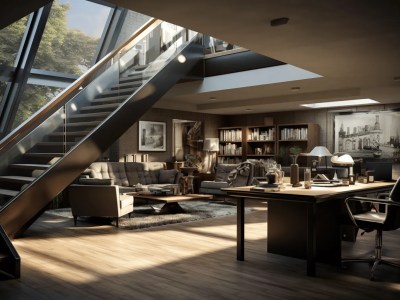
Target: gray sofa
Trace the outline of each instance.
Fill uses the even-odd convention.
[[[205,194],[209,194],[217,196],[226,196],[227,192],[221,189],[229,187],[247,186],[251,185],[253,180],[254,168],[254,164],[248,161],[238,164],[218,164],[215,168],[215,181],[202,181],[200,185],[199,193]]]
[[[78,180],[78,182],[70,185],[67,190],[68,198],[74,218],[74,222],[76,226],[78,216],[113,217],[117,218],[117,227],[118,225],[118,218],[133,211],[134,197],[125,193],[133,192],[137,189],[133,187],[139,183],[143,186],[163,186],[173,184],[178,184],[182,175],[179,171],[174,169],[170,170],[166,170],[166,164],[161,162],[93,162]]]

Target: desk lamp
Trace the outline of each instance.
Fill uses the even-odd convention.
[[[208,161],[207,173],[211,173],[211,164],[212,156],[213,152],[219,152],[219,139],[217,138],[205,138],[203,146],[203,151],[207,151],[205,152],[211,153],[211,156],[209,153]]]
[[[327,170],[327,159],[326,157],[331,156],[333,156],[332,155],[328,149],[326,147],[322,146],[317,146],[312,149],[312,151],[307,155],[318,157],[318,165],[320,164],[322,156],[323,157],[325,157],[326,168],[326,172]]]

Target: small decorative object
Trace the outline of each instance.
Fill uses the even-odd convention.
[[[266,175],[267,181],[268,179],[268,184],[275,184],[277,181],[277,174],[275,170],[275,169],[270,168],[267,173]]]
[[[306,189],[310,189],[311,187],[311,170],[310,168],[306,168],[304,171],[304,186]]]
[[[349,186],[349,179],[347,178],[343,178],[342,181],[342,185],[345,186]]]
[[[293,187],[300,187],[301,185],[299,178],[299,166],[297,163],[297,159],[298,155],[291,155],[292,161],[292,163],[290,167],[290,183],[291,183]]]
[[[368,170],[367,172],[366,170],[367,183],[373,183],[374,181],[374,171],[372,170]]]

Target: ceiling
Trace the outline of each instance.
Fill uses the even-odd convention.
[[[157,107],[218,114],[241,114],[295,110],[304,109],[298,104],[360,98],[371,98],[385,104],[400,103],[400,0],[338,0],[332,1],[310,0],[217,0],[186,1],[188,0],[150,1],[108,0],[108,2],[200,32],[210,35],[278,60],[320,75],[322,77],[278,83],[198,93],[203,82],[194,82],[180,83],[167,94],[157,103]],[[285,26],[270,27],[270,20],[286,16],[290,20]],[[301,88],[293,91],[292,86]],[[211,101],[210,98],[215,96],[216,100]]]
[[[326,1],[314,0],[282,0],[278,1],[264,0],[212,0],[190,1],[184,0],[150,1],[110,0],[120,6],[174,23],[190,29],[210,35],[270,57],[321,75],[323,77],[318,78],[203,93],[196,93],[201,82],[179,84],[159,101],[158,107],[176,108],[206,113],[229,114],[257,113],[303,109],[298,104],[360,98],[371,98],[385,104],[392,103],[400,103],[400,1],[372,0],[349,1],[345,0]],[[290,20],[285,26],[270,27],[270,20],[286,16]],[[291,87],[300,87],[299,91],[293,91]],[[250,113],[244,109],[254,109]],[[210,97],[217,99],[210,102]]]

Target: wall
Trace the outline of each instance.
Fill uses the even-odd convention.
[[[341,111],[352,112],[381,111],[395,109],[400,109],[400,104],[393,104],[391,105],[382,105],[366,106],[354,107],[346,109],[337,110],[333,109],[326,109],[306,110],[285,112],[262,114],[253,114],[237,116],[231,116],[227,118],[225,126],[241,126],[264,125],[264,118],[273,118],[273,125],[284,124],[309,123],[317,123],[320,127],[320,145],[326,146],[332,153],[334,149],[334,121],[335,115]]]
[[[173,151],[172,147],[173,141],[172,142],[173,132],[172,134],[173,127],[172,120],[177,119],[198,121],[202,121],[203,127],[204,138],[209,137],[217,137],[218,133],[217,128],[223,126],[225,121],[225,117],[214,115],[199,113],[194,113],[182,111],[159,109],[153,108],[143,115],[140,120],[147,121],[166,122],[166,141],[167,139],[166,151],[162,152],[138,152],[138,125],[137,123],[124,133],[118,141],[112,145],[108,151],[102,157],[107,157],[112,161],[124,161],[124,155],[137,153],[149,155],[149,161],[164,161],[169,162],[173,161]]]

